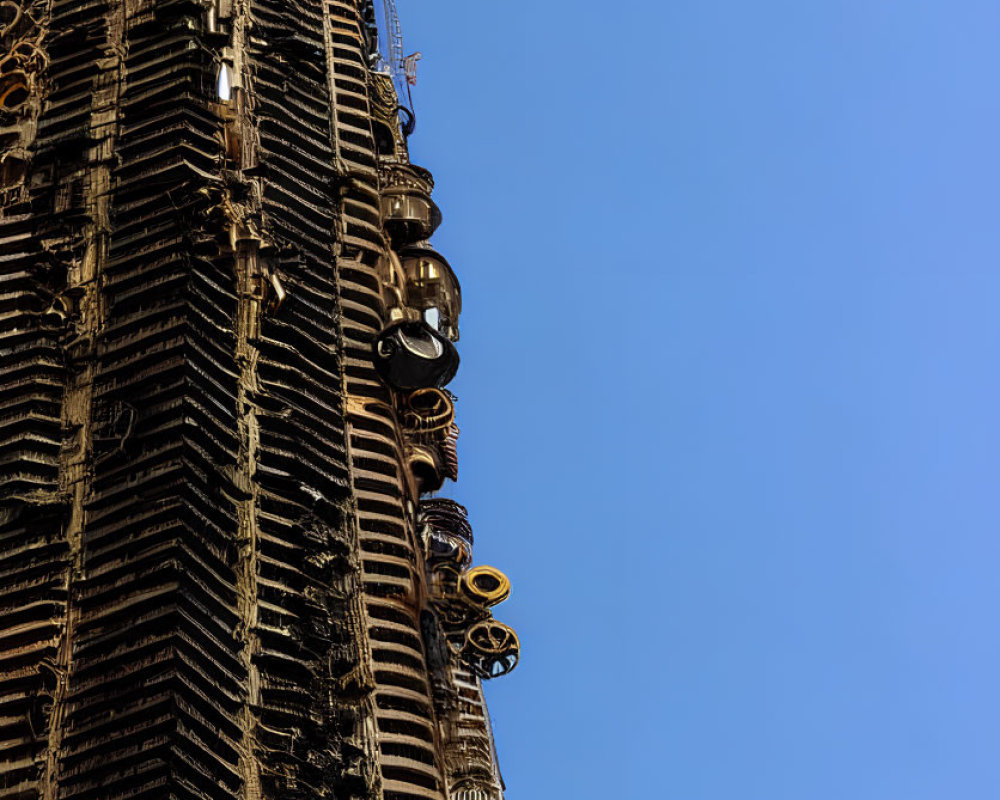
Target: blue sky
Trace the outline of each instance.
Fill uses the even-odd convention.
[[[733,800],[991,800],[1000,796],[1000,181],[1000,3],[971,0],[684,0],[656,2],[398,0],[408,51],[421,50],[412,159],[434,171],[445,222],[435,239],[463,282],[462,368],[452,388],[460,397],[462,479],[449,492],[471,509],[478,561],[503,568],[514,582],[514,597],[495,612],[522,635],[523,663],[488,689],[509,798]]]

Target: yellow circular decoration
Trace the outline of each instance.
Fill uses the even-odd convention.
[[[489,566],[479,566],[471,569],[462,575],[459,585],[460,590],[468,599],[477,604],[489,607],[497,604],[507,599],[511,592],[511,584],[506,575],[496,568]]]

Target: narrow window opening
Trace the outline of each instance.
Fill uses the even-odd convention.
[[[432,307],[424,310],[424,318],[428,325],[435,330],[439,330],[441,317],[440,310],[436,307]]]
[[[218,98],[226,103],[231,100],[231,84],[229,68],[227,64],[223,63],[220,68],[218,77],[217,88]]]

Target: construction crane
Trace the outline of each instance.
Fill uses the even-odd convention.
[[[383,69],[387,68],[391,76],[400,103],[406,110],[403,126],[412,129],[414,115],[410,87],[416,83],[416,63],[421,57],[421,53],[415,53],[409,56],[404,55],[403,37],[395,0],[382,0],[382,7],[380,32],[384,42],[380,44],[382,62],[379,66]]]

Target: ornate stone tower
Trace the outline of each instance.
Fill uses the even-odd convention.
[[[0,648],[0,800],[499,800],[503,791],[480,681],[508,672],[519,657],[517,637],[490,612],[510,591],[502,572],[472,565],[472,532],[461,505],[432,495],[457,474],[454,398],[444,388],[456,371],[460,286],[447,261],[427,242],[440,222],[429,172],[409,163],[406,142],[414,123],[393,2],[364,0],[0,0]]]

